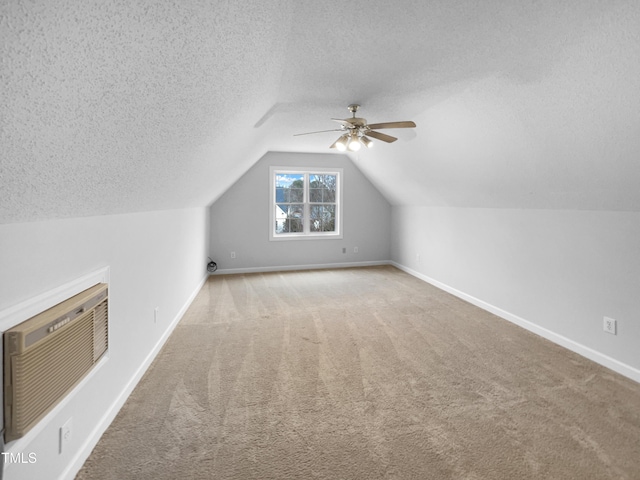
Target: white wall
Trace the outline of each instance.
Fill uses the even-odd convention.
[[[640,212],[572,211],[507,209],[480,209],[437,207],[392,207],[392,260],[405,269],[454,293],[622,373],[640,382]],[[603,316],[617,319],[618,335],[614,336],[603,332]]]
[[[388,202],[362,174],[348,157],[343,155],[323,154],[268,152],[220,198],[211,207],[211,257],[216,261],[221,272],[272,270],[303,267],[336,266],[351,264],[371,264],[389,261],[390,238],[388,229],[391,208]],[[276,241],[269,241],[269,166],[306,166],[343,168],[343,239]],[[235,252],[236,258],[230,258],[230,252]],[[354,253],[354,247],[358,247],[358,253]],[[341,253],[344,247],[348,253]]]
[[[191,209],[46,221],[34,223],[0,225],[0,319],[8,319],[1,313],[11,311],[13,307],[103,267],[110,267],[110,338],[109,357],[55,417],[48,422],[37,436],[21,448],[23,454],[36,453],[36,464],[8,464],[5,468],[5,479],[72,478],[145,369],[174,324],[178,320],[206,277],[206,265],[208,238],[208,208]],[[72,438],[65,452],[58,454],[58,429],[68,418],[72,418]],[[159,307],[158,322],[154,323],[154,307]]]

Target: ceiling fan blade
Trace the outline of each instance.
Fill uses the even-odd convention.
[[[374,129],[378,129],[401,128],[413,128],[417,125],[412,121],[400,121],[398,122],[388,122],[384,123],[372,124],[368,125],[369,128]]]
[[[366,135],[388,143],[391,143],[397,140],[397,138],[389,135],[374,131],[367,131]]]
[[[345,127],[349,127],[347,128],[353,127],[353,123],[348,120],[343,119],[331,118],[331,120],[342,124]]]
[[[339,132],[344,130],[342,129],[330,129],[332,130],[327,130],[310,132],[294,134],[293,136],[297,136],[313,134],[328,132],[332,132],[337,131]]]

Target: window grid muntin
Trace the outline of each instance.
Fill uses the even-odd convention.
[[[304,170],[271,167],[270,179],[272,195],[270,224],[271,222],[270,239],[315,238],[341,238],[341,209],[340,205],[342,169],[304,168]],[[282,229],[278,230],[278,209],[280,205],[295,205],[291,202],[277,201],[279,188],[288,189],[284,186],[279,186],[278,178],[286,175],[303,176],[302,196],[304,201],[301,221],[303,226],[302,231],[291,231],[291,224],[286,229],[284,223]],[[330,221],[326,222],[320,218],[320,225],[313,226],[311,214],[313,207],[321,207],[330,211]],[[322,202],[310,202],[311,190],[321,191]],[[312,179],[316,181],[322,181],[322,187],[311,188]],[[334,177],[333,191],[327,184],[327,177]],[[325,197],[333,201],[325,203]],[[332,230],[324,230],[329,224]],[[286,215],[283,221],[289,220],[288,214]],[[299,206],[299,201],[294,204]],[[288,200],[292,200],[290,194]]]

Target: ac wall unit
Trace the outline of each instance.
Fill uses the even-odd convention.
[[[100,283],[19,324],[4,332],[4,421],[6,442],[22,437],[33,427],[71,391],[93,367],[108,349],[108,289],[106,284]]]

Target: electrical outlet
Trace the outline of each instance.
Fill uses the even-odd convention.
[[[231,258],[234,259],[236,258],[236,252],[234,251],[233,250],[230,254]]]
[[[343,247],[342,249],[342,253],[345,254],[346,254],[347,249],[345,248],[347,247]]]
[[[72,436],[72,418],[70,418],[59,428],[59,454],[63,453],[64,448],[70,443]]]
[[[354,247],[354,253],[358,253],[359,251],[358,247],[356,247],[358,246]]]
[[[159,309],[159,307],[155,307],[154,310],[154,323],[157,323],[158,319]]]
[[[603,330],[607,333],[609,333],[615,335],[617,334],[617,321],[614,319],[606,317],[604,317],[603,320]]]
[[[418,252],[416,255],[416,263],[420,264],[420,255]]]

